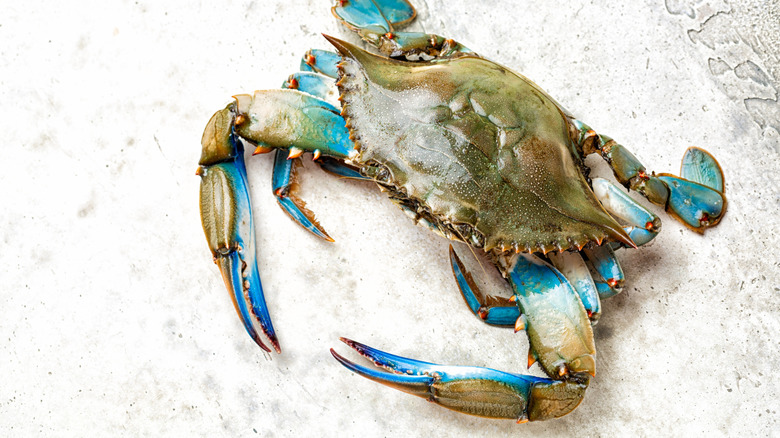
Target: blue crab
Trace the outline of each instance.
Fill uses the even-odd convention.
[[[273,190],[281,207],[300,225],[321,239],[332,240],[295,193],[295,166],[303,153],[311,153],[325,170],[342,177],[372,181],[418,223],[447,238],[463,242],[486,254],[511,285],[511,298],[482,293],[451,247],[450,258],[456,282],[470,310],[486,323],[525,331],[529,340],[528,366],[538,361],[548,378],[523,375],[480,367],[439,365],[396,356],[344,338],[343,342],[373,362],[376,368],[355,363],[330,350],[337,361],[358,374],[460,412],[487,417],[515,419],[520,422],[561,417],[576,408],[597,368],[592,328],[601,314],[600,300],[620,293],[625,278],[613,251],[620,248],[635,248],[648,242],[660,231],[660,219],[606,179],[591,179],[583,157],[598,152],[611,167],[618,182],[658,205],[698,233],[718,223],[726,209],[722,171],[708,152],[692,147],[684,155],[681,176],[650,173],[626,148],[578,120],[530,80],[477,54],[453,40],[436,35],[395,30],[415,19],[415,8],[405,0],[340,0],[332,9],[333,15],[378,51],[379,55],[326,35],[338,53],[311,49],[302,59],[302,71],[291,75],[281,88],[241,95],[210,119],[203,135],[200,165],[202,222],[207,241],[247,332],[265,351],[281,351],[265,302],[256,261],[255,242],[244,161],[244,147],[250,145],[256,154],[274,151]]]

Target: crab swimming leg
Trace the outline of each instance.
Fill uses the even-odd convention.
[[[452,40],[433,34],[428,34],[417,32],[396,32],[394,28],[400,28],[413,21],[416,16],[416,9],[407,0],[338,0],[332,11],[333,15],[353,31],[357,32],[362,39],[375,47],[384,55],[393,58],[404,57],[407,61],[428,60],[436,58],[449,58],[472,52],[464,46]]]
[[[708,152],[698,149],[690,158],[684,158],[683,169],[685,175],[693,180],[668,174],[648,174],[645,167],[624,147],[607,136],[597,134],[588,126],[577,120],[572,121],[579,130],[579,145],[584,155],[597,152],[609,163],[617,180],[628,189],[635,190],[652,202],[663,207],[670,214],[695,231],[702,233],[706,229],[715,225],[719,222],[726,210],[726,199],[722,188],[723,175],[717,162]]]
[[[346,159],[354,152],[344,120],[334,106],[313,96],[293,90],[267,90],[234,97],[236,101],[214,114],[208,124],[202,138],[202,153],[198,173],[201,177],[201,219],[208,243],[241,319],[248,333],[262,349],[269,351],[259,333],[263,333],[277,353],[280,349],[265,301],[256,262],[255,239],[242,145],[247,142],[263,149],[278,148],[291,150],[295,147],[308,152],[320,151],[321,154],[340,159]]]

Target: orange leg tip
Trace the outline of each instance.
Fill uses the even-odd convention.
[[[253,155],[255,155],[267,153],[272,151],[274,149],[273,148],[265,146],[257,146],[253,152]]]
[[[530,368],[535,362],[536,364],[536,359],[533,355],[529,349],[529,351],[527,363],[527,368]]]
[[[516,333],[520,331],[525,330],[525,321],[522,315],[518,317],[515,323],[514,328],[514,332]]]
[[[304,150],[296,147],[290,147],[288,155],[288,159],[292,159],[300,157],[304,152]]]

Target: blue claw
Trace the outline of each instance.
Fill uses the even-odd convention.
[[[310,49],[302,58],[300,66],[300,70],[306,72],[313,72],[320,73],[335,80],[338,76],[337,64],[342,60],[338,54],[329,51],[317,49]]]
[[[726,200],[722,193],[714,189],[704,185],[671,175],[661,174],[656,177],[666,184],[670,192],[667,204],[667,211],[674,215],[694,230],[700,232],[709,227],[713,226],[719,222],[725,209]]]
[[[700,148],[692,147],[686,151],[682,160],[681,171],[682,178],[710,187],[719,192],[724,193],[724,178],[722,170],[716,159],[708,152]]]
[[[517,305],[504,298],[483,295],[474,282],[469,272],[468,273],[451,245],[450,246],[450,260],[454,276],[464,299],[473,313],[487,323],[493,325],[505,327],[514,327],[517,320],[521,315],[520,311]]]
[[[574,409],[583,397],[588,382],[560,381],[526,375],[520,375],[487,368],[468,366],[445,366],[396,356],[348,339],[340,338],[343,342],[386,371],[357,364],[348,360],[331,349],[333,357],[347,368],[355,373],[374,381],[433,402],[452,410],[490,418],[511,418],[519,421],[538,420],[562,416]]]
[[[280,353],[279,344],[266,305],[256,262],[255,239],[242,146],[236,139],[233,130],[235,115],[234,106],[230,105],[214,115],[207,126],[202,140],[203,150],[198,173],[201,177],[200,204],[202,225],[215,262],[219,266],[223,279],[245,328],[255,342],[266,351],[270,351],[261,338],[256,327],[266,336],[275,350]]]
[[[286,149],[277,149],[275,156],[273,168],[272,185],[273,192],[279,204],[288,215],[298,224],[318,237],[328,241],[335,241],[324,230],[315,218],[313,213],[305,207],[305,202],[296,196],[292,189],[295,178],[294,166],[297,164],[297,159],[288,159],[290,152]]]
[[[232,301],[239,315],[246,330],[252,339],[265,351],[271,351],[265,344],[253,325],[253,321],[258,321],[263,330],[264,335],[268,338],[276,351],[281,352],[267,309],[256,263],[246,263],[239,251],[234,251],[224,256],[218,256],[215,261],[219,268],[226,286],[231,295]],[[250,270],[246,278],[243,278],[242,271],[244,266]],[[251,270],[248,266],[254,266]],[[245,288],[246,283],[249,287]]]

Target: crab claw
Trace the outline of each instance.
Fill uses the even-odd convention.
[[[214,115],[207,126],[202,139],[203,151],[197,174],[201,177],[200,206],[203,229],[215,262],[219,268],[234,305],[247,331],[256,343],[266,351],[271,351],[262,339],[263,335],[276,351],[280,352],[279,344],[266,306],[256,261],[255,240],[243,153],[243,148],[233,132],[235,114],[232,104]]]
[[[343,357],[331,349],[332,355],[344,366],[357,374],[377,382],[425,399],[452,410],[473,415],[491,418],[510,418],[522,422],[556,418],[571,412],[582,401],[589,379],[560,381],[526,375],[519,375],[487,368],[468,366],[444,366],[393,355],[342,337],[343,342],[374,363],[379,369],[356,364]]]

